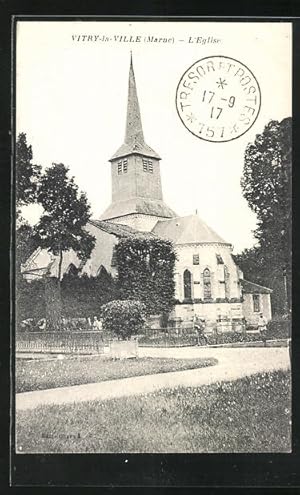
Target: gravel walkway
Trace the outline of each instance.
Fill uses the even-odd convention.
[[[183,358],[212,357],[218,359],[218,365],[199,369],[189,370],[128,378],[68,387],[21,393],[16,394],[16,410],[32,409],[40,405],[53,404],[62,404],[95,400],[105,400],[118,397],[150,393],[163,388],[172,388],[180,386],[198,386],[210,384],[219,381],[229,381],[260,372],[278,369],[289,369],[290,364],[288,348],[215,348],[213,349],[192,347],[194,348],[139,348],[139,356]]]

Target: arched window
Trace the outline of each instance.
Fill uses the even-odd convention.
[[[203,272],[203,276],[204,294],[204,300],[207,299],[211,299],[211,278],[210,271],[207,267]]]
[[[183,276],[184,290],[184,299],[191,299],[192,297],[192,292],[191,277],[191,273],[187,268],[184,272]]]

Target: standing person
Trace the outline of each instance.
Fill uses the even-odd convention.
[[[205,328],[205,319],[201,318],[197,318],[195,322],[194,327],[197,333],[197,343],[198,347],[200,344],[200,340],[203,339],[207,345],[208,341],[207,338],[204,332]]]
[[[259,316],[258,326],[261,338],[264,343],[264,346],[266,346],[266,338],[267,324],[266,320],[261,312]]]
[[[97,330],[98,329],[97,320],[97,316],[95,316],[94,315],[92,324],[93,330]]]
[[[91,329],[93,325],[92,324],[91,318],[89,317],[87,317],[88,328]]]
[[[97,316],[94,316],[93,329],[99,332],[100,333],[100,337],[103,342],[103,332],[102,321],[100,320],[98,320]]]
[[[44,331],[46,328],[46,320],[45,318],[41,318],[37,323],[38,328],[40,331]]]
[[[97,316],[94,316],[93,328],[96,330],[101,331],[102,331],[102,324],[101,320],[98,320]]]

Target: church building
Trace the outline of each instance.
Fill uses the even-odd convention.
[[[229,330],[236,327],[244,317],[249,325],[255,324],[261,312],[267,321],[271,319],[271,289],[244,280],[242,272],[236,264],[232,255],[233,245],[223,239],[196,214],[180,217],[164,202],[163,197],[160,169],[161,157],[145,142],[133,66],[131,58],[129,73],[127,112],[125,136],[124,142],[110,158],[112,191],[111,202],[98,220],[90,220],[86,228],[96,239],[96,244],[89,260],[83,265],[74,253],[69,252],[63,256],[62,274],[66,273],[74,266],[82,273],[95,276],[103,269],[115,276],[114,247],[120,238],[146,232],[171,240],[175,247],[178,258],[175,269],[176,292],[175,297],[177,302],[171,315],[173,322],[188,326],[195,315],[205,319],[208,332],[218,323],[219,327]],[[56,276],[58,272],[58,259],[45,249],[37,249],[23,266],[24,277],[28,279],[49,275]]]

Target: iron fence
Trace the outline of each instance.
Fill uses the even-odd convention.
[[[16,352],[31,352],[54,353],[81,353],[85,354],[102,353],[104,352],[105,343],[101,332],[92,331],[84,332],[67,331],[53,332],[43,331],[45,332],[18,332],[16,336]]]
[[[241,325],[227,325],[227,322],[221,324],[207,326],[204,332],[198,332],[193,326],[187,327],[159,328],[144,328],[142,334],[138,336],[138,341],[139,345],[144,346],[173,347],[202,345],[212,345],[227,344],[241,342],[247,342],[260,340],[260,334],[253,335],[249,335]]]
[[[199,339],[198,334],[193,327],[175,327],[166,329],[162,328],[144,328],[143,333],[138,336],[138,341],[139,345],[146,346],[163,346],[167,347],[172,346],[191,346],[199,344]]]

